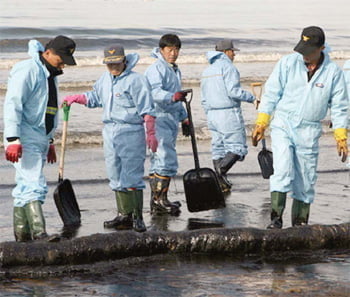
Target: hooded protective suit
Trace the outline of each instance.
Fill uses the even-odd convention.
[[[240,82],[240,75],[237,69],[225,53],[216,51],[208,51],[207,58],[210,64],[203,72],[201,80],[201,102],[207,116],[208,122],[208,127],[212,134],[212,156],[213,160],[224,158],[227,153],[230,152],[240,156],[242,160],[247,153],[246,136],[244,121],[242,116],[241,107],[241,101],[253,102],[256,98],[250,93],[241,89]]]
[[[22,158],[14,166],[16,170],[16,186],[12,192],[15,207],[22,207],[32,201],[38,200],[42,202],[45,200],[45,196],[48,190],[45,178],[43,174],[43,167],[45,163],[49,146],[49,139],[53,137],[57,124],[57,112],[54,118],[54,126],[50,133],[46,135],[45,118],[48,101],[48,78],[50,74],[46,67],[40,60],[39,51],[43,53],[44,49],[41,43],[32,39],[29,43],[29,48],[28,52],[32,59],[21,61],[14,66],[10,73],[7,92],[4,105],[4,138],[5,146],[7,146],[6,138],[11,137],[19,137],[23,148]],[[56,79],[54,79],[56,85]]]
[[[146,78],[142,75],[132,71],[138,60],[139,56],[135,53],[126,55],[126,68],[121,75],[115,77],[107,71],[97,80],[92,91],[84,93],[88,100],[86,106],[90,108],[103,107],[103,115],[102,119],[104,124],[103,134],[105,159],[108,177],[110,181],[109,186],[115,191],[124,191],[129,188],[143,189],[145,186],[143,180],[146,147],[143,115],[147,114],[155,117],[153,102],[150,87]]]
[[[175,176],[177,172],[178,164],[176,152],[176,140],[178,132],[178,123],[188,118],[182,102],[173,102],[172,98],[175,93],[181,90],[181,73],[177,66],[173,66],[165,61],[158,48],[155,48],[152,53],[153,57],[157,58],[156,62],[147,68],[145,74],[152,88],[152,95],[155,103],[156,113],[156,137],[158,141],[158,145],[157,152],[151,155],[151,165],[150,172],[151,174],[156,173],[162,176]]]
[[[347,60],[344,65],[344,73],[347,86],[347,88],[349,99],[349,106],[350,104],[350,60]],[[348,112],[349,113],[348,120],[348,129],[350,129],[350,106]]]
[[[258,112],[270,115],[274,112],[274,117],[270,125],[271,129],[272,146],[274,162],[274,174],[270,179],[270,191],[285,193],[291,191],[293,198],[308,204],[314,201],[314,187],[317,177],[316,172],[319,149],[318,141],[322,131],[320,120],[325,118],[328,109],[330,109],[333,129],[346,128],[348,119],[347,111],[349,105],[345,82],[343,73],[335,63],[331,62],[328,54],[324,52],[324,61],[309,82],[307,74],[308,70],[301,55],[296,53],[283,57],[276,65],[265,86],[265,90]]]

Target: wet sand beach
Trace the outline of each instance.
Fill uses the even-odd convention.
[[[18,279],[18,271],[15,279],[6,276],[5,272],[0,273],[0,296],[253,296],[349,296],[350,288],[350,251],[321,251],[313,254],[300,255],[287,259],[238,258],[233,257],[194,255],[183,256],[165,255],[105,262],[77,267],[74,274],[70,268],[71,277],[61,277],[48,276],[49,271],[55,268],[42,269],[43,277],[32,279]],[[179,171],[177,177],[171,182],[170,193],[170,200],[180,200],[182,204],[182,211],[179,217],[168,216],[154,217],[150,216],[149,201],[150,196],[149,187],[145,176],[146,186],[144,193],[144,218],[148,230],[175,231],[192,230],[197,228],[224,227],[230,228],[241,227],[265,228],[269,220],[269,181],[262,178],[256,157],[261,148],[249,147],[249,153],[244,162],[238,163],[230,172],[229,177],[233,183],[232,193],[226,198],[227,208],[195,213],[188,212],[183,188],[182,175],[188,170],[194,168],[191,146],[189,141],[178,141],[177,148],[179,156]],[[71,180],[81,209],[82,217],[82,225],[77,232],[76,237],[86,236],[96,233],[116,232],[103,228],[103,221],[112,218],[116,215],[115,200],[106,180],[103,152],[100,145],[70,145],[66,153],[65,177]],[[315,203],[311,206],[310,224],[338,224],[350,221],[350,188],[349,171],[337,156],[333,137],[325,135],[321,139],[321,145]],[[12,241],[12,205],[11,190],[13,186],[14,170],[10,164],[1,159],[0,166],[2,181],[0,188],[0,223],[1,241]],[[53,200],[53,192],[57,184],[58,170],[57,165],[47,165],[45,170],[50,189],[43,207],[49,233],[59,233],[63,227]],[[201,139],[198,144],[201,167],[211,167],[210,141]],[[290,215],[291,199],[288,199],[284,219],[284,228],[290,227]],[[24,267],[16,269],[23,272],[41,268]],[[147,158],[145,173],[149,165]]]

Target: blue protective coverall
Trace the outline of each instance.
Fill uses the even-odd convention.
[[[347,85],[347,89],[349,98],[349,107],[348,114],[349,112],[348,121],[348,129],[350,129],[350,60],[347,60],[344,65],[344,70],[345,80]]]
[[[136,53],[126,55],[126,68],[121,75],[114,77],[108,70],[97,80],[92,91],[84,93],[88,100],[86,106],[90,108],[103,107],[103,115],[102,120],[104,124],[103,132],[105,161],[111,189],[115,191],[124,191],[128,188],[136,188],[137,190],[145,188],[143,179],[146,150],[145,132],[143,124],[144,123],[143,116],[148,115],[155,116],[153,100],[151,94],[150,87],[146,78],[140,74],[132,71],[138,61],[139,57]]]
[[[212,134],[212,159],[217,160],[225,157],[228,152],[241,156],[241,161],[247,153],[246,137],[245,126],[241,110],[241,101],[253,102],[256,98],[250,93],[241,89],[240,82],[240,75],[237,69],[225,53],[216,51],[208,51],[207,58],[210,64],[203,72],[201,80],[201,102],[207,116],[208,123],[208,127]]]
[[[23,152],[19,162],[13,164],[16,170],[16,186],[12,192],[15,207],[23,207],[29,202],[38,200],[44,202],[46,194],[48,190],[45,178],[43,174],[43,168],[46,160],[49,147],[49,140],[53,137],[57,124],[57,112],[54,119],[54,126],[50,133],[46,135],[45,118],[48,101],[48,78],[50,74],[46,67],[40,60],[39,51],[44,53],[44,48],[42,44],[36,40],[30,40],[29,45],[28,54],[33,58],[17,63],[10,72],[4,106],[4,143],[7,147],[6,137],[19,137],[22,145]],[[55,78],[56,88],[57,90],[57,82]]]
[[[152,57],[158,58],[157,61],[147,68],[145,74],[152,88],[152,95],[155,103],[156,113],[156,137],[158,141],[158,145],[157,152],[151,154],[151,165],[150,172],[151,174],[156,173],[162,176],[167,176],[171,177],[176,175],[178,167],[178,164],[176,150],[176,142],[178,131],[178,123],[188,118],[182,102],[173,102],[172,97],[175,93],[181,90],[181,73],[179,69],[166,62],[160,52],[159,48],[155,48],[152,53]]]
[[[319,146],[318,142],[322,132],[320,121],[326,117],[329,108],[334,129],[347,127],[347,119],[348,99],[344,76],[340,68],[330,60],[329,55],[324,52],[324,61],[309,82],[307,74],[308,70],[301,55],[296,53],[285,56],[278,62],[266,83],[260,106],[258,111],[271,115],[274,111],[274,117],[270,124],[271,129],[272,147],[274,162],[274,173],[270,179],[270,192],[287,192],[292,191],[291,197],[305,203],[312,203],[314,199],[314,187],[317,177],[316,170],[319,151]]]

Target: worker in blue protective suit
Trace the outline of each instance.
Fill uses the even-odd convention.
[[[132,71],[139,59],[139,54],[133,53],[125,56],[124,47],[116,43],[104,49],[104,61],[108,69],[96,82],[92,91],[83,94],[68,96],[63,99],[69,105],[76,103],[83,104],[90,108],[103,107],[103,126],[104,152],[105,160],[109,181],[109,185],[115,193],[116,201],[119,214],[113,220],[104,222],[105,228],[128,229],[133,229],[139,233],[147,230],[142,216],[143,204],[143,191],[145,187],[143,179],[146,150],[146,144],[155,153],[157,149],[157,140],[155,136],[155,112],[150,87],[146,78],[142,75]],[[144,122],[145,124],[147,137],[145,138]]]
[[[292,226],[308,224],[310,205],[314,200],[314,188],[317,177],[316,172],[319,149],[318,142],[322,132],[321,120],[325,118],[328,108],[330,109],[337,149],[342,161],[346,160],[348,152],[347,143],[348,97],[343,73],[339,67],[331,61],[325,50],[325,36],[322,29],[315,26],[304,28],[301,35],[301,39],[294,49],[297,53],[291,54],[284,57],[277,63],[265,86],[265,92],[262,97],[255,128],[252,135],[253,145],[263,138],[271,116],[274,112],[274,117],[271,123],[271,132],[274,169],[274,173],[270,179],[271,203],[271,223],[268,228],[282,228],[282,217],[285,206],[287,192],[292,192],[293,203],[292,208]]]
[[[350,60],[347,60],[344,65],[343,70],[344,70],[345,80],[347,85],[348,95],[350,95]]]
[[[176,175],[178,166],[176,147],[176,142],[178,131],[178,123],[182,121],[182,131],[185,136],[189,136],[189,124],[187,114],[181,101],[185,101],[186,93],[181,91],[181,73],[176,63],[181,46],[181,41],[177,35],[167,34],[162,36],[159,42],[159,47],[154,49],[151,55],[157,59],[152,65],[147,68],[145,74],[151,86],[156,109],[156,134],[159,144],[157,152],[151,155],[150,181],[151,193],[151,213],[156,214],[170,213],[175,215],[179,214],[181,205],[179,201],[174,202],[170,202],[167,195],[171,178]]]
[[[6,159],[14,163],[16,171],[16,186],[12,192],[14,199],[13,225],[16,241],[23,241],[41,239],[47,237],[44,218],[41,205],[44,201],[48,190],[45,178],[43,174],[43,168],[46,161],[50,163],[56,162],[56,155],[53,140],[55,130],[57,126],[57,84],[56,77],[61,74],[65,64],[72,65],[76,64],[72,55],[75,49],[74,41],[64,36],[57,36],[48,43],[45,48],[36,40],[30,40],[28,53],[33,58],[16,63],[10,74],[4,106],[4,138],[6,154]]]
[[[245,127],[241,109],[241,101],[257,104],[256,98],[249,92],[243,90],[240,85],[240,75],[237,69],[233,64],[235,52],[240,49],[235,48],[232,39],[225,39],[219,41],[216,46],[216,51],[208,51],[207,58],[210,64],[204,71],[201,80],[201,102],[207,116],[208,123],[208,127],[212,135],[212,156],[214,167],[218,177],[223,192],[229,192],[232,185],[228,179],[226,174],[237,161],[243,161],[247,151]]]

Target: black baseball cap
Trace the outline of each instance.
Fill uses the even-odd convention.
[[[65,36],[61,35],[59,35],[53,39],[46,45],[46,49],[53,49],[57,55],[59,55],[63,61],[65,65],[76,65],[75,58],[74,60],[73,54],[75,50],[76,46],[75,42],[71,39]]]
[[[295,47],[294,50],[305,56],[310,54],[317,49],[318,49],[324,45],[325,41],[325,36],[324,31],[319,27],[315,26],[311,26],[303,29],[301,36],[301,39]]]

